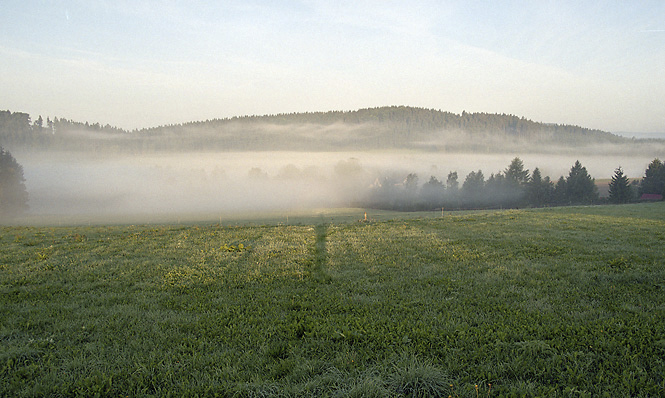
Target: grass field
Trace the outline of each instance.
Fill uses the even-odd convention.
[[[419,215],[401,219],[384,215],[374,222],[335,222],[325,217],[300,225],[148,225],[140,226],[0,227],[0,396],[250,396],[463,397],[540,396],[578,397],[665,396],[665,203]]]

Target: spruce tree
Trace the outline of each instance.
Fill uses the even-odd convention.
[[[609,201],[612,203],[627,203],[631,201],[633,195],[632,192],[632,188],[629,180],[626,175],[624,175],[622,168],[618,167],[615,171],[613,176],[609,185]]]
[[[515,157],[511,162],[508,168],[504,171],[505,183],[510,199],[506,204],[510,206],[520,206],[525,204],[527,184],[529,183],[530,179],[529,174],[529,170],[525,169],[522,161],[519,157]]]
[[[558,205],[563,205],[568,204],[567,191],[567,187],[565,178],[561,175],[554,188],[553,195],[553,202]]]
[[[645,176],[643,178],[640,185],[640,194],[665,194],[665,165],[656,157],[649,165],[645,172]]]
[[[571,169],[568,177],[566,180],[566,194],[568,201],[572,204],[590,204],[595,202],[598,198],[598,194],[594,179],[589,175],[585,167],[583,167],[579,161],[576,161]]]
[[[526,185],[529,181],[529,170],[524,168],[524,165],[522,161],[518,156],[511,161],[511,163],[504,173],[507,181],[512,184],[518,186],[522,186]]]
[[[528,203],[533,206],[544,206],[552,201],[554,187],[548,176],[543,179],[539,168],[535,168],[527,185]]]

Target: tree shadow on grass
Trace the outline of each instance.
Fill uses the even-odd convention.
[[[320,282],[327,283],[331,281],[331,276],[326,271],[326,267],[328,260],[328,256],[326,247],[327,241],[327,226],[322,223],[315,227],[315,242],[311,274],[314,279]]]

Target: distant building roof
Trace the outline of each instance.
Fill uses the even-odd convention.
[[[663,200],[663,195],[659,194],[642,194],[640,198],[640,200],[647,200],[656,201]]]

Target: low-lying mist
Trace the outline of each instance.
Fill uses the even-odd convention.
[[[449,171],[458,171],[460,185],[469,172],[482,170],[485,176],[505,170],[514,156],[520,157],[528,169],[540,168],[542,175],[551,177],[555,181],[562,175],[566,176],[575,160],[580,160],[595,179],[609,179],[617,167],[621,166],[627,176],[636,178],[642,176],[652,157],[644,155],[610,156],[598,155],[489,154],[485,155],[398,151],[372,152],[237,152],[128,156],[92,156],[79,153],[19,153],[16,158],[23,166],[29,196],[29,217],[52,215],[68,216],[87,215],[112,219],[116,216],[137,214],[150,215],[206,213],[225,214],[237,212],[310,209],[352,206],[360,201],[374,182],[387,176],[398,179],[415,172],[423,184],[433,175],[444,182]]]

